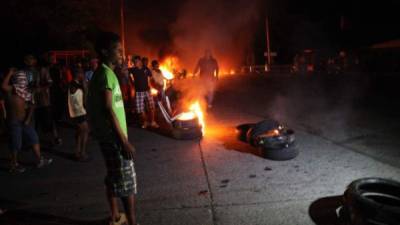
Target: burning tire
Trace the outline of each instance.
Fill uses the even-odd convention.
[[[202,137],[202,133],[201,128],[173,128],[171,132],[173,138],[181,140],[189,140],[198,139]]]
[[[173,127],[171,133],[174,138],[182,140],[189,140],[199,138],[203,137],[202,136],[202,131],[198,118],[192,118],[194,119],[186,120],[177,120],[173,121],[172,125]]]
[[[349,214],[351,225],[370,225],[374,224],[389,225],[398,225],[400,220],[400,183],[392,180],[377,178],[366,178],[364,179],[360,179],[355,181],[350,184],[344,194],[344,205]]]
[[[247,140],[249,143],[253,143],[252,141],[260,135],[268,131],[273,130],[279,128],[280,124],[277,121],[273,120],[264,120],[262,121],[257,123],[252,126],[249,130],[247,134]]]
[[[249,129],[247,133],[247,142],[254,146],[261,148],[263,152],[265,158],[273,160],[289,160],[295,158],[299,153],[299,152],[294,143],[295,139],[294,131],[286,128],[278,122],[274,120],[265,120],[256,124]]]

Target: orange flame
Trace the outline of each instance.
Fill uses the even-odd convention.
[[[206,123],[205,122],[203,110],[201,108],[199,101],[197,101],[195,102],[189,106],[189,111],[182,113],[176,118],[179,120],[183,120],[181,121],[190,120],[197,118],[200,126],[201,126],[203,135],[205,134]]]
[[[178,61],[177,57],[171,56],[170,56],[163,60],[163,61],[160,65],[160,70],[162,71],[163,75],[167,80],[172,80],[174,77],[174,73],[172,72],[178,68],[176,68],[178,65]]]
[[[181,113],[177,119],[180,120],[184,121],[188,120],[192,120],[192,119],[196,118],[196,114],[193,112],[183,112],[185,113]]]
[[[151,87],[150,92],[152,96],[157,96],[158,94],[158,90],[154,88],[152,88]]]
[[[205,124],[204,114],[201,108],[199,101],[196,101],[196,102],[191,105],[190,105],[189,109],[196,115],[199,121],[199,125],[201,125],[202,129],[203,136],[205,134],[206,122]]]
[[[174,77],[173,73],[166,67],[162,65],[161,64],[160,69],[165,79],[170,80],[172,80]]]

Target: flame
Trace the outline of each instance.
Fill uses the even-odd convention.
[[[177,118],[179,120],[185,121],[186,120],[191,120],[197,118],[199,123],[199,126],[201,126],[203,135],[205,134],[205,127],[206,127],[203,110],[201,108],[199,101],[196,101],[189,106],[189,110],[186,112],[179,114]]]
[[[269,131],[268,131],[261,135],[259,136],[270,137],[275,137],[280,135],[280,131],[278,129],[274,129]]]
[[[192,120],[192,119],[196,118],[196,114],[193,112],[183,112],[185,113],[181,113],[178,117],[177,119],[180,120],[184,121],[188,120]]]
[[[164,77],[168,80],[172,80],[174,77],[174,72],[177,68],[178,64],[178,60],[177,57],[173,56],[168,56],[170,57],[165,58],[161,64],[160,65],[160,69],[162,72]]]
[[[158,94],[158,90],[154,88],[152,88],[151,87],[150,92],[152,96],[157,96]]]
[[[172,80],[174,77],[173,73],[167,68],[163,65],[162,66],[161,64],[160,69],[165,79],[170,80]]]
[[[196,102],[191,105],[190,105],[189,109],[196,115],[199,121],[199,125],[202,127],[202,131],[203,135],[205,134],[205,130],[206,126],[204,116],[204,114],[201,108],[199,101],[196,101]]]

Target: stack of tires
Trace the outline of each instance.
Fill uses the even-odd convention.
[[[298,156],[299,152],[295,145],[295,138],[294,131],[286,128],[278,122],[274,120],[264,120],[260,122],[255,124],[244,124],[237,127],[239,140],[244,141],[256,147],[261,149],[264,157],[272,160],[276,160],[280,161],[293,159]]]
[[[364,178],[352,182],[347,188],[343,196],[343,208],[348,219],[351,225],[400,225],[400,183],[392,180],[377,178]]]

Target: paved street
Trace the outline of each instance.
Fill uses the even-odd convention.
[[[129,135],[137,150],[136,168],[138,179],[138,217],[141,225],[280,225],[337,224],[332,220],[324,222],[334,211],[340,196],[351,181],[365,177],[380,177],[400,180],[400,157],[398,133],[400,126],[398,112],[394,110],[398,103],[390,88],[382,90],[374,78],[351,76],[339,78],[327,78],[293,77],[281,74],[268,77],[252,75],[233,76],[221,78],[214,108],[207,113],[207,134],[202,140],[180,141],[148,131],[130,127]],[[105,170],[100,152],[94,140],[90,140],[89,145],[92,160],[86,164],[73,161],[69,158],[73,150],[73,129],[61,128],[64,144],[58,151],[46,153],[54,157],[54,164],[45,169],[31,169],[23,174],[15,175],[7,173],[7,149],[4,139],[0,145],[0,207],[10,210],[0,217],[0,224],[14,225],[39,225],[101,224],[101,220],[107,217],[108,209],[104,195],[103,178]],[[257,150],[235,139],[235,127],[240,124],[259,121],[271,117],[277,119],[296,131],[297,145],[300,151],[298,158],[287,161],[272,161],[261,157]],[[22,152],[21,158],[28,166],[33,161],[32,152]],[[396,79],[386,77],[380,82],[395,83]],[[310,218],[320,217],[321,221],[314,221]]]

